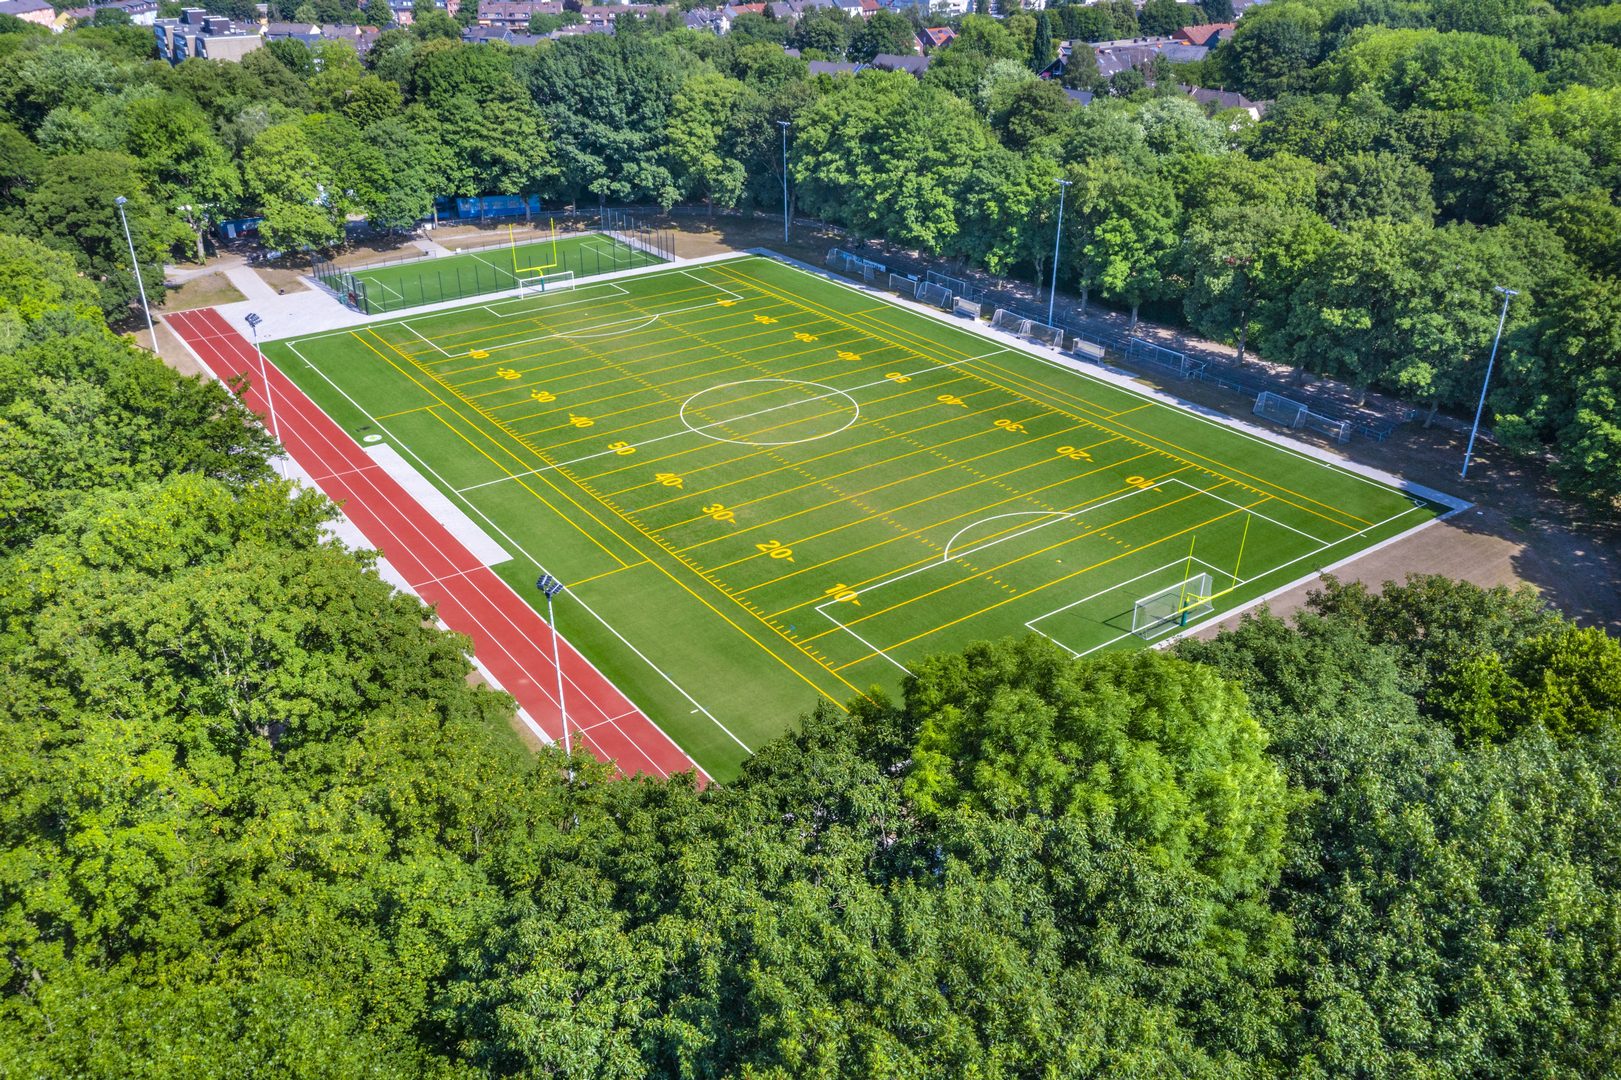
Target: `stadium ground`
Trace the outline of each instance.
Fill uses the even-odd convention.
[[[566,273],[585,277],[650,265],[664,261],[657,256],[607,234],[593,233],[553,239],[533,240],[449,255],[348,270],[347,276],[360,284],[365,300],[362,309],[370,313],[400,311],[432,303],[515,289],[524,281]],[[344,273],[322,274],[322,280],[333,289],[348,291]]]
[[[1036,631],[1076,654],[1145,644],[1132,630],[1134,601],[1203,572],[1218,614],[1433,518],[1438,508],[1370,479],[767,258],[742,258],[600,282],[542,296],[501,300],[266,345],[266,353],[354,437],[384,437],[514,557],[494,570],[530,601],[542,566],[569,585],[558,614],[563,632],[715,777],[729,777],[743,757],[823,697],[841,704],[876,687],[892,692],[919,657],[979,639]]]

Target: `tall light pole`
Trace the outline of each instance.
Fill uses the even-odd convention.
[[[553,597],[565,588],[560,581],[548,573],[542,573],[535,586],[543,593],[547,602],[547,621],[552,633],[554,652],[554,665],[557,675],[558,701],[562,719],[564,749],[567,756],[572,757],[571,739],[564,697],[564,682],[560,664],[560,640],[554,616]],[[572,769],[569,774],[572,780]]]
[[[268,379],[267,365],[257,338],[257,328],[263,320],[257,313],[248,313],[244,318],[251,331],[260,373],[261,387],[266,399],[271,433],[279,445],[279,428],[276,417],[273,393]],[[281,472],[279,464],[276,471]]]
[[[1058,178],[1057,182],[1060,186],[1060,198],[1055,241],[1049,300],[1048,325],[1053,325],[1056,288],[1056,281],[1059,265],[1065,197],[1067,188],[1072,182],[1066,179]]]
[[[1466,478],[1468,469],[1486,398],[1487,392],[1506,319],[1510,301],[1515,296],[1519,295],[1519,291],[1500,286],[1494,286],[1494,290],[1504,295],[1500,317],[1488,363],[1461,471],[1460,478]]]
[[[126,197],[119,195],[115,200],[125,233],[140,298],[148,327],[154,354],[161,355],[155,333],[153,322],[145,293],[137,256],[134,247],[125,209]]]
[[[785,246],[789,241],[789,227],[790,223],[789,208],[787,149],[786,137],[790,122],[785,120],[776,121],[781,131],[782,142],[783,196],[784,240]]]

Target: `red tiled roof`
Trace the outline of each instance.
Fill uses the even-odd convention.
[[[1181,28],[1172,35],[1178,39],[1194,45],[1207,45],[1215,36],[1228,37],[1235,28],[1235,24],[1225,22],[1204,24]]]

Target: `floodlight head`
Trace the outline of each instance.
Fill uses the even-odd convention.
[[[115,198],[115,204],[120,207],[122,207],[128,202],[125,196],[120,195]]]
[[[1520,294],[1520,291],[1502,286],[1494,286],[1494,290],[1501,293],[1507,298],[1511,298]]]

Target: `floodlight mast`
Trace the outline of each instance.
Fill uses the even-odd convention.
[[[148,328],[154,355],[161,356],[138,262],[126,213],[124,207],[128,200],[125,196],[120,195],[114,198],[125,233],[132,262],[132,267],[137,284],[138,292]]]
[[[1059,177],[1056,182],[1060,185],[1060,197],[1055,240],[1047,322],[1049,326],[1053,325],[1057,276],[1059,264],[1065,197],[1068,186],[1073,182]]]
[[[785,120],[780,120],[776,122],[781,130],[782,144],[782,168],[784,239],[786,245],[789,241],[790,216],[789,205],[788,172],[787,157],[787,144],[786,140],[790,122]]]
[[[1501,293],[1503,297],[1501,313],[1482,386],[1476,412],[1472,426],[1461,471],[1460,478],[1466,478],[1491,378],[1510,302],[1514,296],[1519,295],[1519,291],[1502,286],[1494,286],[1494,291]]]
[[[268,378],[267,367],[257,336],[257,328],[263,320],[258,314],[249,312],[244,318],[251,331],[258,364],[262,390],[265,395],[272,436],[280,443],[278,423],[276,417],[274,397]],[[281,471],[279,463],[276,467],[279,475]]]
[[[555,621],[553,601],[554,596],[564,588],[562,582],[544,571],[536,583],[536,588],[543,592],[547,603],[547,621],[551,632],[554,649],[554,667],[556,671],[559,707],[562,719],[564,749],[566,757],[572,757],[571,739],[564,695],[564,682],[560,660],[560,638]],[[569,775],[572,780],[573,773],[570,767]]]

